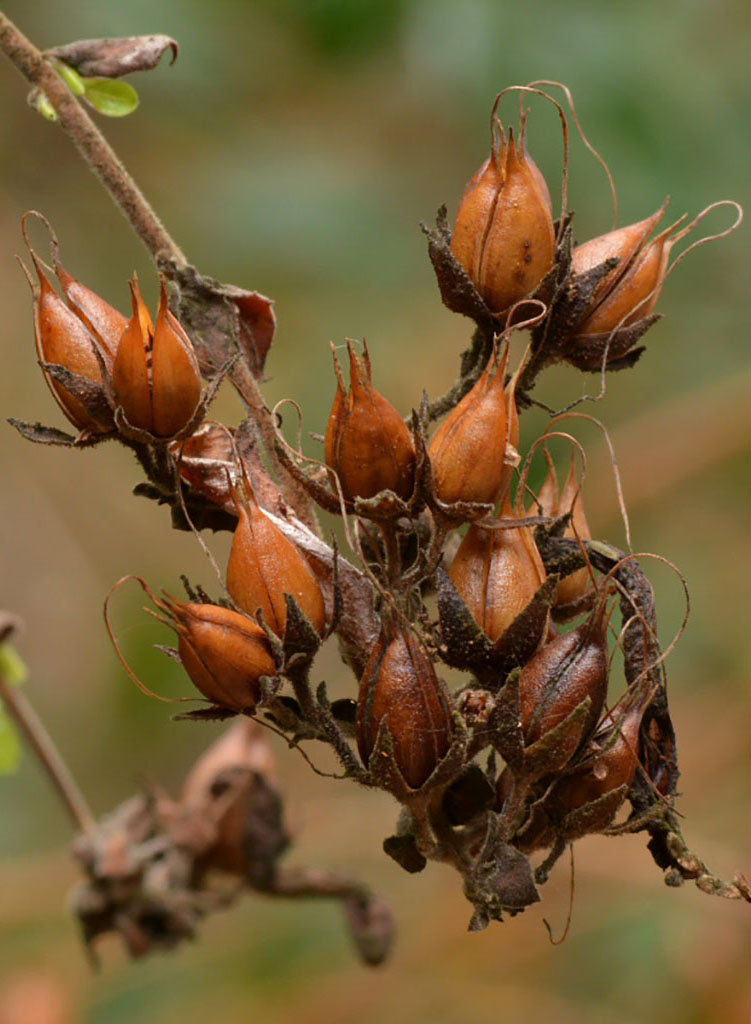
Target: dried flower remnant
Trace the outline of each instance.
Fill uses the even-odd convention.
[[[337,474],[345,499],[372,498],[383,491],[390,490],[405,501],[411,496],[414,485],[415,449],[409,430],[396,409],[373,387],[370,356],[366,345],[362,358],[355,351],[352,342],[348,340],[347,345],[350,363],[351,381],[349,393],[345,389],[340,368],[335,354],[337,389],[326,432],[325,443],[326,465]]]
[[[116,399],[129,425],[156,438],[169,439],[181,434],[191,423],[197,412],[201,396],[201,379],[197,361],[190,340],[178,321],[169,310],[166,283],[162,277],[159,309],[155,326],[142,297],[136,277],[131,282],[133,314],[119,344],[113,368],[113,383]]]
[[[492,119],[492,144],[490,156],[470,181],[458,210],[450,248],[491,311],[500,314],[532,294],[552,267],[555,250],[555,235],[549,192],[541,173],[528,154],[526,146],[526,118],[522,119],[518,144],[511,129],[507,136],[494,108]]]

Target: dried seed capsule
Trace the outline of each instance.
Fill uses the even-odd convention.
[[[592,535],[587,522],[575,469],[575,457],[573,453],[567,479],[562,491],[558,493],[558,484],[553,462],[549,461],[549,473],[536,499],[544,515],[556,519],[571,513],[571,519],[562,536],[569,538],[577,537],[582,540],[590,540]],[[563,578],[557,587],[554,608],[561,608],[575,603],[591,592],[592,582],[590,572],[585,567]],[[533,504],[532,515],[537,511]]]
[[[494,642],[498,641],[520,612],[524,610],[546,577],[546,573],[529,527],[514,527],[502,529],[486,529],[472,524],[456,554],[449,573],[460,595],[487,636]],[[514,514],[508,497],[501,510],[501,517],[513,520]]]
[[[524,667],[519,682],[521,720],[527,744],[532,744],[565,719],[588,696],[592,702],[582,732],[583,737],[589,734],[599,719],[607,696],[608,680],[608,661],[606,600],[604,595],[589,620],[568,633],[557,637],[539,650]]]
[[[668,200],[651,216],[643,220],[597,237],[575,247],[572,252],[572,270],[577,275],[583,275],[609,259],[617,258],[619,262],[599,283],[592,296],[589,309],[585,317],[590,315],[628,270],[637,254],[645,244],[647,239],[664,215]]]
[[[95,337],[107,369],[111,372],[120,339],[128,325],[128,318],[115,309],[101,297],[71,276],[56,258],[55,271],[68,305]]]
[[[185,603],[168,596],[157,600],[158,607],[167,613],[179,637],[178,652],[182,663],[197,689],[210,701],[235,712],[252,711],[261,695],[260,682],[262,676],[273,676],[276,670],[266,634],[258,625],[246,616],[224,607],[208,604]]]
[[[583,766],[558,781],[553,788],[547,802],[558,818],[599,799],[625,785],[630,787],[633,782],[638,764],[639,734],[644,708],[637,706],[626,713],[622,720],[614,723],[610,715],[604,727],[592,740],[589,760]],[[600,821],[590,821],[588,831],[595,832],[607,827],[616,812],[608,807]]]
[[[101,386],[102,374],[97,353],[97,342],[81,319],[66,306],[51,284],[34,252],[31,257],[39,280],[39,287],[34,286],[34,316],[37,353],[40,361],[61,366],[70,372]],[[46,381],[60,407],[72,424],[80,430],[98,434],[109,432],[113,427],[113,418],[103,401],[89,407],[78,397],[72,394],[43,368]]]
[[[366,345],[362,359],[355,351],[352,342],[348,340],[347,345],[350,360],[351,380],[350,393],[346,393],[336,356],[337,389],[325,437],[325,462],[338,476],[344,496],[348,500],[372,498],[383,490],[391,490],[406,501],[411,496],[414,486],[415,450],[409,429],[395,408],[373,387],[370,357]]]
[[[284,593],[292,595],[316,631],[321,634],[325,627],[325,607],[322,593],[310,565],[298,549],[269,518],[258,503],[249,480],[243,469],[244,494],[235,489],[233,493],[239,519],[236,527],[227,569],[227,589],[237,605],[252,616],[261,608],[266,624],[282,637],[286,626],[287,610]]]
[[[201,397],[201,380],[198,365],[190,340],[180,324],[169,310],[165,281],[162,277],[160,304],[155,327],[143,300],[135,276],[131,284],[133,314],[119,344],[113,368],[113,382],[116,396],[129,425],[160,438],[171,438],[183,431],[194,417]]]
[[[643,239],[621,271],[618,265],[613,282],[602,298],[594,305],[575,329],[575,336],[584,336],[608,333],[618,328],[627,327],[650,315],[654,309],[659,297],[666,274],[670,252],[676,239],[669,237],[683,220],[681,219],[650,241]],[[663,214],[664,207],[649,220],[657,222]]]
[[[507,138],[501,123],[495,115],[491,154],[469,183],[458,211],[451,244],[453,254],[465,270],[491,311],[501,313],[534,291],[551,268],[555,251],[555,238],[549,192],[540,172],[526,151],[524,120],[517,145],[510,130]]]
[[[441,501],[448,504],[460,501],[494,504],[510,484],[511,466],[506,462],[511,429],[508,416],[509,398],[503,386],[508,354],[507,350],[499,364],[496,349],[486,368],[471,390],[454,409],[432,439],[429,450],[437,495]]]
[[[358,747],[364,764],[368,765],[382,721],[387,726],[392,737],[395,762],[405,781],[413,789],[420,789],[449,750],[453,726],[446,696],[430,659],[410,630],[405,628],[386,646],[380,641],[371,654],[361,680],[356,727]]]

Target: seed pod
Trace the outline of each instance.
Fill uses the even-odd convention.
[[[391,490],[404,500],[409,499],[414,488],[415,450],[409,429],[395,408],[373,387],[370,357],[366,345],[362,359],[355,351],[352,342],[348,340],[347,345],[350,360],[351,382],[350,393],[346,394],[339,365],[335,355],[335,368],[337,376],[337,389],[325,436],[325,462],[338,476],[344,496],[347,500],[372,498],[383,490]]]
[[[462,501],[494,504],[510,484],[511,469],[506,461],[510,430],[508,415],[509,399],[503,386],[508,354],[507,349],[499,364],[496,348],[486,368],[471,390],[454,409],[432,439],[429,449],[437,496],[446,504]]]
[[[120,339],[128,325],[128,318],[115,309],[101,297],[71,276],[56,258],[55,270],[68,306],[86,326],[96,339],[106,367],[111,372]]]
[[[557,637],[538,651],[522,670],[519,685],[521,722],[525,733],[525,741],[529,746],[565,719],[588,696],[592,702],[582,732],[583,738],[590,733],[599,719],[607,696],[608,680],[608,661],[606,599],[604,594],[589,620],[568,633]]]
[[[201,397],[201,380],[198,365],[190,340],[177,319],[169,311],[165,281],[162,277],[160,302],[155,328],[143,300],[135,276],[131,284],[133,314],[119,344],[113,368],[113,383],[117,399],[129,424],[156,437],[171,438],[183,431],[194,417]]]
[[[266,635],[260,627],[246,616],[224,607],[208,604],[185,603],[168,596],[157,601],[159,607],[169,615],[172,625],[179,637],[178,652],[183,665],[198,690],[210,701],[235,712],[252,711],[261,695],[260,677],[274,675],[276,668]]]
[[[592,296],[589,309],[585,315],[587,318],[629,269],[636,255],[645,244],[647,239],[664,215],[668,200],[651,216],[643,220],[597,237],[575,247],[572,252],[572,270],[577,275],[583,275],[609,259],[617,258],[619,262],[599,283]]]
[[[610,288],[578,325],[575,330],[576,337],[608,333],[618,328],[627,327],[650,315],[656,306],[666,274],[670,252],[676,239],[669,237],[681,221],[666,229],[650,242],[642,241],[621,273],[617,274]],[[660,220],[664,207],[649,220]]]
[[[34,286],[34,316],[37,353],[40,361],[61,366],[70,372],[101,386],[102,376],[99,360],[96,353],[97,343],[83,322],[68,308],[52,286],[35,254],[31,252],[32,258],[39,281],[39,287]],[[113,419],[104,402],[89,407],[79,398],[72,394],[43,368],[44,375],[48,385],[64,414],[77,429],[97,434],[109,432],[113,427]]]
[[[325,627],[325,607],[322,593],[310,565],[298,549],[269,518],[258,503],[249,480],[243,468],[243,493],[234,488],[233,492],[238,518],[227,569],[227,589],[237,605],[250,615],[255,616],[260,607],[263,613],[265,623],[281,637],[285,634],[287,611],[284,593],[292,595],[316,631],[321,634]]]
[[[485,633],[493,643],[499,640],[520,612],[524,610],[546,577],[546,573],[529,527],[516,527],[501,529],[486,529],[472,524],[456,554],[449,573],[460,595]],[[507,497],[500,512],[503,518],[513,518],[514,513]]]
[[[501,313],[534,291],[551,268],[555,251],[555,238],[549,192],[540,171],[526,152],[524,119],[517,146],[511,130],[507,138],[501,123],[495,115],[491,154],[469,183],[458,211],[451,244],[453,254],[465,270],[491,311]]]
[[[566,538],[592,539],[585,513],[575,469],[575,456],[572,455],[568,476],[562,491],[558,493],[558,484],[554,466],[550,460],[548,475],[536,499],[544,515],[556,519],[571,513],[571,519],[563,534]],[[592,583],[589,571],[584,567],[563,578],[557,587],[553,608],[561,608],[579,601],[591,591]]]
[[[449,750],[453,726],[446,697],[431,660],[409,629],[404,629],[386,646],[382,641],[377,644],[369,658],[360,685],[356,728],[358,747],[364,764],[368,765],[382,722],[386,724],[392,737],[395,762],[405,781],[413,789],[420,789]]]
[[[562,816],[593,802],[625,785],[630,787],[633,782],[638,764],[639,734],[644,708],[637,706],[626,713],[620,722],[614,723],[610,715],[605,729],[598,732],[591,745],[592,759],[580,768],[559,780],[552,789],[547,802],[555,810],[556,816]],[[616,812],[610,807],[601,821],[591,821],[588,831],[595,832],[607,827]]]

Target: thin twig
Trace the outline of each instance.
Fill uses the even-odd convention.
[[[86,833],[96,828],[96,820],[86,800],[49,734],[28,700],[18,688],[12,685],[0,674],[0,698],[4,704],[7,712],[27,740],[67,808],[76,826]]]
[[[155,260],[169,259],[181,266],[187,265],[185,256],[165,228],[159,218],[100,131],[45,57],[0,10],[0,48],[29,83],[41,90],[52,104],[58,116],[58,123],[74,144],[92,171],[97,176],[116,204],[122,211]]]
[[[268,884],[258,888],[273,895],[292,898],[328,898],[355,899],[367,902],[373,897],[370,891],[362,882],[350,877],[340,875],[324,869],[303,867],[278,870]]]

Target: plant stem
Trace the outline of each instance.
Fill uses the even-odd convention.
[[[13,720],[28,742],[66,806],[75,824],[84,832],[92,831],[96,826],[95,818],[86,800],[46,729],[29,702],[17,687],[13,686],[0,673],[0,698],[4,704],[9,717]]]
[[[21,74],[34,86],[40,89],[51,102],[58,116],[60,126],[69,137],[92,171],[99,179],[155,260],[169,259],[182,266],[187,264],[185,256],[169,234],[152,208],[103,135],[45,57],[0,10],[0,47]]]

